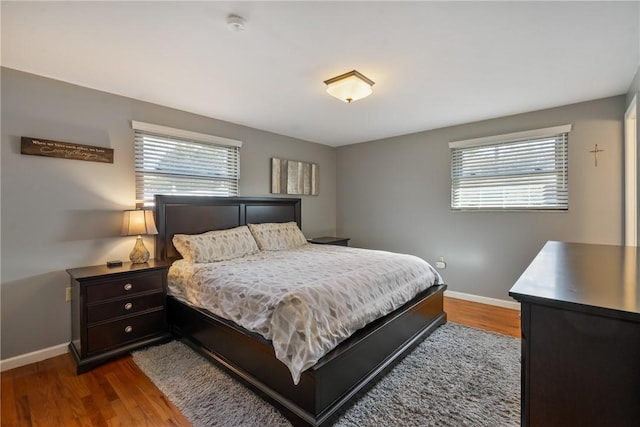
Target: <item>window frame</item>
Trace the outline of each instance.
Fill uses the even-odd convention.
[[[562,212],[569,210],[568,140],[572,125],[557,126],[512,133],[450,142],[449,145],[451,157],[451,181],[450,206],[453,211],[516,211],[539,212],[543,211]],[[521,196],[522,203],[509,203],[509,197],[514,198],[516,193],[521,193],[526,189],[548,186],[554,181],[552,189],[554,203],[546,204],[526,203],[526,196]],[[546,154],[537,160],[519,156],[513,157],[516,151],[524,152],[522,147],[539,150],[541,155]],[[544,199],[544,188],[537,188],[534,199]],[[487,159],[491,150],[494,157],[502,150],[502,155],[491,161]],[[554,139],[553,156],[550,152],[548,140]],[[484,195],[492,199],[483,205],[480,200]],[[503,194],[500,200],[499,191],[492,191],[490,187],[499,188]],[[467,197],[460,194],[465,188],[469,191]],[[547,168],[546,171],[539,169],[540,164]],[[467,167],[463,164],[467,153]],[[480,191],[473,191],[474,185]],[[483,185],[488,191],[482,191]]]
[[[242,145],[242,141],[148,123],[136,121],[131,121],[134,132],[134,161],[136,202],[138,206],[152,206],[154,202],[153,195],[160,194],[193,195],[231,197],[239,195],[240,166],[240,149]],[[221,154],[229,156],[230,163],[223,159],[217,161],[219,168],[213,172],[207,170],[210,165],[216,166],[216,162],[206,164],[200,163],[200,173],[186,173],[185,161],[189,162],[189,155],[194,159],[193,153],[199,148],[203,148],[206,155],[213,159],[219,158],[220,153],[215,151],[224,150]],[[146,198],[149,186],[144,183],[150,176],[160,180],[179,182],[188,189],[175,192],[161,190]],[[145,165],[145,154],[148,161],[154,155],[160,155],[165,141],[167,149],[175,150],[177,156],[167,159],[176,163],[169,163],[169,168],[154,170]],[[209,189],[195,190],[201,183],[220,183],[232,190],[226,194],[217,194]],[[155,144],[156,148],[145,149],[144,144],[146,137],[149,145]],[[177,150],[181,145],[185,150]],[[194,161],[194,169],[198,169],[197,165]],[[164,184],[157,184],[160,189]]]

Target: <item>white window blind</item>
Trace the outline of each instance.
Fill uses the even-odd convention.
[[[490,137],[480,138],[450,143],[451,153],[451,205],[453,210],[567,210],[569,201],[568,184],[568,135],[572,125],[568,125]]]
[[[175,195],[238,196],[241,142],[229,139],[156,125],[132,121],[135,137],[135,155],[136,199],[140,202],[152,202],[156,194]]]

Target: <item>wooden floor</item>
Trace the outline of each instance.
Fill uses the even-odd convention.
[[[444,311],[447,313],[448,321],[462,324],[519,338],[521,333],[520,324],[520,311],[495,306],[476,303],[460,299],[448,298],[444,298]]]
[[[69,353],[33,364],[1,373],[1,426],[43,426],[47,427],[68,426],[147,426],[151,427],[172,426],[191,426],[176,408],[139,369],[130,356],[106,364],[80,376],[76,376],[74,363]],[[460,323],[513,336],[520,336],[519,311],[512,310],[455,299],[445,298],[445,308],[450,322]]]

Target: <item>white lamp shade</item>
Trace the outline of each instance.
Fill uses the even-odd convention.
[[[358,72],[354,70],[340,76],[324,81],[327,86],[327,92],[331,95],[345,102],[350,103],[368,96],[372,93],[372,86],[374,82]]]
[[[152,211],[138,209],[140,210],[128,210],[124,212],[122,231],[122,235],[154,235],[158,233],[155,224]]]

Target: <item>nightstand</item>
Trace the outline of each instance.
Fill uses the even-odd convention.
[[[151,261],[141,264],[124,263],[122,266],[110,268],[104,265],[71,269],[67,270],[72,282],[72,298],[71,302],[72,318],[72,340],[68,347],[77,365],[77,373],[81,374],[110,359],[144,346],[168,341],[171,337],[166,320],[166,280],[169,264]]]
[[[324,244],[344,246],[348,246],[348,242],[351,238],[335,237],[315,237],[317,238],[308,239],[309,244],[310,243],[319,244]]]

